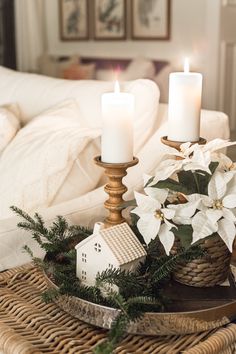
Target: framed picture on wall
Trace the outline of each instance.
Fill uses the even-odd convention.
[[[168,40],[170,37],[170,0],[131,0],[132,2],[131,14],[132,20],[132,39],[147,40],[145,39],[154,40]]]
[[[81,40],[88,39],[89,35],[88,20],[88,0],[59,0],[60,16],[60,32],[61,40],[69,41],[74,40]]]
[[[126,0],[94,0],[94,39],[101,40],[106,39],[117,40],[126,38]]]

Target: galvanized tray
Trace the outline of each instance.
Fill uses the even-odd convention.
[[[236,319],[236,289],[234,279],[231,274],[229,277],[230,287],[217,286],[210,288],[196,288],[183,285],[173,281],[169,283],[164,292],[169,298],[171,302],[167,309],[168,312],[158,313],[145,313],[140,320],[131,323],[126,331],[131,334],[152,335],[179,335],[195,333],[209,330],[220,327],[229,323]],[[85,322],[102,328],[109,329],[112,322],[119,313],[119,310],[89,302],[79,298],[71,296],[63,295],[55,301],[60,308],[71,315]],[[56,287],[56,285],[46,276],[49,287]]]

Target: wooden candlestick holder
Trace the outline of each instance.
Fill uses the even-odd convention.
[[[127,188],[122,182],[123,177],[127,175],[127,169],[137,164],[139,160],[135,156],[132,161],[125,163],[106,163],[101,161],[101,156],[94,157],[95,164],[105,169],[105,174],[109,179],[109,180],[104,189],[109,196],[109,198],[105,201],[104,206],[109,212],[109,216],[105,220],[105,226],[108,227],[116,225],[122,223],[126,221],[122,215],[122,205],[124,202],[122,195],[127,191]]]
[[[168,137],[167,136],[163,136],[161,139],[161,141],[163,144],[176,149],[179,151],[180,151],[180,146],[185,142],[180,142],[176,141],[168,140]],[[204,145],[205,145],[207,141],[203,138],[201,137],[200,136],[199,141],[191,142],[191,145],[195,144]]]

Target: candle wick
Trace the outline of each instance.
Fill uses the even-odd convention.
[[[114,92],[116,93],[120,93],[120,86],[118,81],[117,80],[115,81]]]

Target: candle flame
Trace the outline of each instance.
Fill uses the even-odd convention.
[[[120,91],[120,86],[118,80],[116,80],[115,83],[114,87],[114,91],[115,93],[119,93]]]
[[[190,71],[189,58],[186,57],[184,61],[184,72],[187,73]]]

